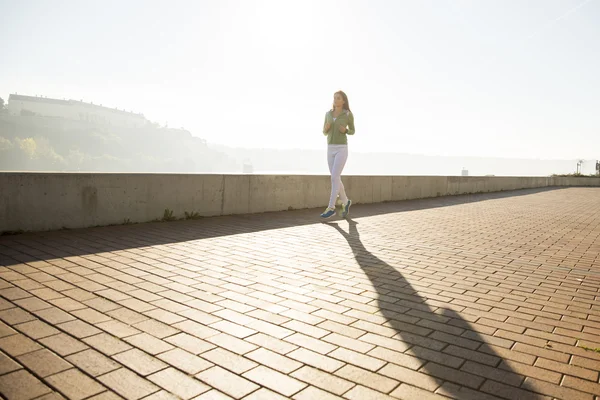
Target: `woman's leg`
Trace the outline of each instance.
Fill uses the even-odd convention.
[[[335,208],[335,204],[338,194],[339,194],[344,205],[348,200],[341,179],[341,175],[348,156],[348,151],[347,147],[340,147],[334,152],[333,157],[328,157],[333,160],[330,162],[330,166],[332,189],[329,204],[329,208]]]

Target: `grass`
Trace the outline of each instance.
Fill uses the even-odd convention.
[[[587,346],[581,345],[579,345],[577,346],[587,351],[592,351],[598,353],[600,353],[600,348],[596,347],[597,348],[592,348]]]
[[[600,176],[599,176],[595,174],[590,174],[588,175],[580,173],[571,173],[569,174],[553,174],[550,176],[555,177],[576,177],[595,178],[600,178]]]
[[[165,209],[164,212],[163,216],[162,221],[166,222],[173,221],[177,220],[177,218],[173,216],[173,210],[167,209]]]
[[[197,212],[189,212],[189,214],[186,210],[186,212],[184,212],[186,221],[187,220],[196,220],[204,218]]]

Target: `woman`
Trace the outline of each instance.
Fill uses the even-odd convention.
[[[348,156],[347,135],[353,135],[355,131],[353,114],[351,113],[347,96],[343,91],[339,91],[334,94],[333,108],[326,113],[323,132],[327,136],[328,150],[328,162],[331,175],[331,182],[332,188],[328,207],[320,216],[324,219],[331,218],[335,213],[335,206],[338,194],[342,203],[342,217],[347,217],[352,203],[347,196],[341,178],[341,174],[347,160]]]

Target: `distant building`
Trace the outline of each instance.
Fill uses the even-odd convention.
[[[149,121],[145,118],[143,114],[128,112],[74,100],[62,100],[43,97],[38,97],[10,94],[8,102],[8,112],[12,115],[35,115],[49,117],[53,117],[90,122],[112,126],[125,127],[140,127],[146,125]]]
[[[469,176],[468,170],[467,170],[463,168],[461,174],[463,176]]]

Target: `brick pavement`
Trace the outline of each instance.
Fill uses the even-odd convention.
[[[123,226],[0,237],[0,393],[7,399],[191,399],[434,399],[600,399],[600,353],[585,348],[600,348],[600,303],[597,299],[600,282],[600,189],[568,188],[453,197],[353,207],[352,220],[319,224],[314,210],[212,218],[202,220]]]

